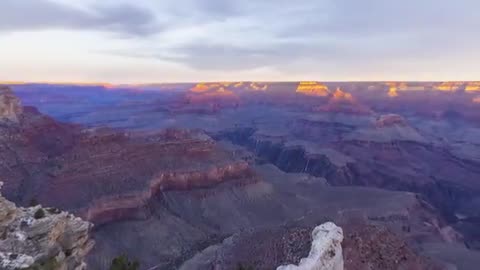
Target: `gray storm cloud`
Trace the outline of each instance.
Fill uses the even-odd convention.
[[[0,32],[30,31],[34,30],[57,29],[86,30],[108,31],[126,35],[139,36],[148,35],[158,30],[155,24],[155,14],[149,10],[129,4],[102,6],[97,6],[90,9],[81,9],[58,3],[46,0],[2,0],[0,3]]]

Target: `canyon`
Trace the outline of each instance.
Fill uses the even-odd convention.
[[[107,269],[111,259],[120,254],[127,254],[141,261],[142,269],[236,269],[239,264],[273,270],[280,265],[299,264],[301,258],[307,257],[311,246],[311,232],[318,225],[331,220],[343,228],[344,240],[342,244],[345,269],[476,269],[480,239],[478,228],[480,193],[480,134],[478,104],[472,102],[474,83],[416,83],[412,82],[342,83],[301,82],[295,83],[222,82],[193,84],[109,87],[91,86],[18,85],[0,88],[0,181],[4,182],[3,195],[24,207],[34,200],[44,205],[67,210],[95,225],[91,234],[97,243],[86,259],[90,269]]]

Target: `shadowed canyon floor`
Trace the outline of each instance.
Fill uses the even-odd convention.
[[[209,269],[216,265],[222,269],[235,269],[239,263],[267,269],[283,264],[296,263],[308,254],[308,238],[313,226],[332,220],[345,230],[344,257],[348,269],[424,269],[477,269],[475,259],[480,240],[478,226],[480,191],[480,130],[470,89],[466,82],[461,90],[444,92],[434,90],[444,84],[425,83],[423,92],[405,90],[405,85],[395,86],[379,83],[298,84],[294,83],[219,83],[192,85],[173,85],[161,91],[122,89],[108,91],[99,87],[80,87],[61,91],[49,85],[19,85],[13,89],[27,106],[22,108],[11,91],[2,89],[4,108],[0,125],[0,181],[5,181],[4,196],[25,206],[33,199],[47,205],[72,211],[95,224],[94,237],[97,243],[89,258],[91,269],[105,269],[115,255],[125,253],[140,260],[144,269]],[[429,114],[421,100],[429,100]],[[67,123],[62,123],[42,113],[48,114]],[[413,88],[423,85],[410,83]]]

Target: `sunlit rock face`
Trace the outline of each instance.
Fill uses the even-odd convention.
[[[465,91],[468,92],[476,92],[480,91],[480,82],[470,82],[470,84],[469,82],[465,88]]]
[[[197,93],[210,92],[214,92],[221,87],[223,87],[223,85],[219,83],[198,83],[198,84],[191,88],[190,91],[191,92]]]
[[[399,88],[397,84],[398,83],[392,82],[387,83],[385,84],[387,85],[389,90],[388,92],[388,96],[394,98],[392,97],[397,97],[398,95],[398,88]]]
[[[341,90],[341,88],[337,88],[335,92],[333,94],[333,99],[338,100],[344,100],[353,101],[353,96],[349,93],[347,93]]]
[[[464,84],[463,82],[444,82],[439,85],[435,86],[434,88],[440,91],[451,92],[455,92],[461,89]]]
[[[0,121],[5,120],[13,121],[14,122],[18,122],[19,118],[23,111],[21,104],[19,100],[13,93],[9,87],[4,86],[0,86]]]
[[[405,82],[387,82],[386,84],[389,90],[388,95],[390,97],[397,97],[399,92],[404,91],[422,91],[426,89],[426,85],[413,84]]]
[[[394,87],[392,87],[389,89],[388,96],[393,98],[398,96],[398,92],[396,88]]]
[[[0,196],[0,231],[2,238],[0,241],[0,269],[6,270],[29,269],[74,270],[83,270],[87,267],[83,259],[92,248],[95,243],[89,238],[89,234],[92,224],[75,217],[68,213],[52,208],[43,208],[40,206],[25,208],[16,207],[13,203]]]
[[[235,89],[235,83],[224,82],[222,83],[200,83],[191,88],[183,97],[180,106],[180,111],[205,112],[210,113],[215,112],[227,107],[237,107],[240,103],[240,97],[230,89]]]
[[[236,82],[238,83],[234,83],[233,86],[233,87],[238,88],[242,87],[244,84],[244,82]]]
[[[331,95],[329,100],[327,104],[316,108],[315,107],[314,111],[329,112],[338,113],[355,114],[359,114],[366,115],[374,113],[369,107],[359,102],[354,98],[352,94],[345,92],[341,89],[337,88],[335,92]]]
[[[312,233],[312,246],[308,257],[305,258],[300,261],[299,265],[278,266],[277,270],[344,270],[344,263],[341,243],[342,243],[344,237],[342,228],[338,227],[333,222],[328,222],[315,228]]]
[[[264,91],[268,90],[268,84],[262,83],[253,82],[249,85],[248,89],[255,91]]]
[[[323,84],[316,82],[300,82],[297,87],[296,92],[302,94],[312,96],[320,96],[324,97],[329,95],[331,93],[330,92],[327,86]]]

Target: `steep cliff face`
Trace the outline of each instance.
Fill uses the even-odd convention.
[[[13,93],[10,88],[0,85],[0,122],[6,120],[12,121],[14,122],[18,122],[20,116],[23,110],[21,104],[19,100]]]
[[[339,113],[365,115],[373,114],[373,111],[367,106],[358,101],[351,93],[346,92],[339,88],[337,88],[331,95],[329,100],[328,100],[327,104],[315,107],[314,111],[322,112]]]
[[[441,84],[434,86],[434,88],[440,91],[453,92],[460,90],[464,84],[463,82],[442,82]]]
[[[32,108],[26,108],[18,122],[0,126],[0,181],[5,182],[4,195],[11,200],[26,206],[33,198],[43,204],[65,209],[97,224],[123,219],[149,216],[147,205],[150,198],[168,190],[176,190],[211,187],[224,181],[241,178],[252,178],[248,164],[233,153],[224,149],[201,131],[181,130],[172,129],[151,133],[128,133],[108,128],[99,128],[85,129],[79,126],[58,122],[40,113]]]
[[[480,90],[480,82],[471,82],[466,85],[465,90],[467,92],[479,92]]]
[[[208,84],[204,83],[199,83],[182,96],[178,102],[178,103],[170,107],[170,111],[176,113],[181,112],[210,113],[215,113],[225,108],[234,108],[239,106],[240,102],[240,98],[231,88],[235,89],[235,86],[231,85],[234,83],[212,83]]]
[[[34,198],[42,203],[69,210],[94,223],[102,223],[121,219],[145,216],[144,208],[151,197],[168,190],[177,190],[209,187],[228,180],[250,176],[251,172],[247,163],[235,157],[233,153],[224,150],[202,133],[171,130],[151,135],[130,135],[108,129],[96,130],[72,130],[72,134],[61,135],[58,129],[47,129],[43,124],[37,123],[38,128],[45,131],[42,136],[35,136],[37,143],[33,144],[21,127],[8,133],[16,139],[7,136],[0,140],[0,149],[5,149],[0,156],[4,156],[0,179],[6,182],[6,191],[10,198],[25,204]],[[44,145],[37,138],[49,137],[53,138],[61,136],[59,140],[49,143],[50,148],[36,147]]]
[[[0,240],[0,269],[11,270],[25,269],[46,270],[81,270],[86,269],[84,258],[93,246],[94,242],[89,238],[89,234],[92,224],[84,221],[66,212],[53,208],[43,208],[39,206],[27,208],[18,208],[11,202],[0,196],[0,232],[2,236]]]
[[[260,159],[274,164],[283,171],[290,173],[306,173],[319,177],[324,177],[333,186],[366,186],[420,193],[434,206],[438,209],[438,214],[445,220],[435,226],[440,230],[449,222],[456,222],[455,215],[463,205],[469,205],[477,200],[478,186],[475,181],[478,170],[477,164],[458,159],[440,147],[425,144],[415,136],[410,136],[416,131],[406,125],[405,121],[397,117],[386,116],[375,122],[367,137],[359,133],[349,141],[335,141],[329,146],[348,158],[339,158],[338,154],[333,155],[328,152],[312,154],[312,147],[294,146],[272,137],[258,136],[253,129],[245,129],[219,134],[220,138],[228,138],[235,143],[243,145],[255,152]],[[351,127],[347,128],[340,126],[332,129],[345,134],[353,134],[355,129]],[[375,137],[375,132],[393,136],[387,137]],[[396,133],[389,133],[390,128],[393,131],[403,131]],[[460,238],[453,236],[454,242]],[[477,209],[470,205],[468,209]],[[402,132],[409,129],[411,132]],[[345,139],[348,135],[342,135]],[[356,141],[353,138],[362,139]]]
[[[297,87],[296,92],[297,93],[306,95],[311,96],[318,96],[325,97],[329,95],[330,91],[326,85],[316,82],[300,82]]]

